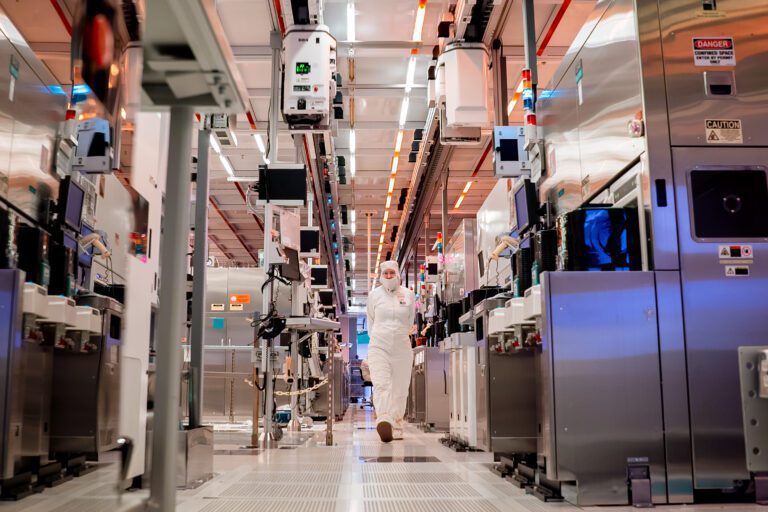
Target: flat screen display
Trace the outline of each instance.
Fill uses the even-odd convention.
[[[311,67],[309,63],[305,62],[297,62],[295,66],[295,70],[296,74],[303,75],[309,74],[311,71]]]
[[[302,228],[300,232],[300,252],[303,254],[314,254],[319,253],[320,247],[320,234],[319,229],[310,229]]]
[[[302,278],[300,271],[299,256],[297,251],[289,248],[284,248],[285,253],[289,261],[281,265],[281,276],[292,281],[300,281]]]
[[[59,211],[61,218],[61,222],[68,227],[80,233],[82,222],[82,213],[85,196],[85,191],[68,177],[62,184],[59,200],[60,204]]]
[[[311,278],[311,286],[319,288],[327,288],[329,279],[328,268],[327,266],[313,266],[310,268]]]
[[[274,202],[279,204],[288,201],[290,205],[305,204],[307,196],[307,181],[306,168],[290,168],[280,169],[276,168],[268,169],[265,165],[259,168],[259,182],[258,186],[259,194],[259,200],[264,201]]]
[[[318,292],[319,299],[321,304],[325,306],[333,306],[333,290],[322,290]]]

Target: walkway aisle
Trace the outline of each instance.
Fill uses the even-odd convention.
[[[239,447],[251,437],[246,433],[217,433],[215,464],[216,478],[197,489],[179,492],[177,511],[182,512],[550,512],[570,512],[581,510],[569,504],[545,504],[502,480],[490,471],[492,456],[484,453],[455,453],[438,443],[440,434],[425,434],[409,426],[404,440],[385,445],[378,440],[370,412],[350,409],[347,418],[334,428],[336,446],[326,448],[321,425],[314,431],[287,435],[280,444],[281,448],[243,456]],[[148,494],[148,490],[127,493],[119,506],[114,489],[117,465],[112,463],[93,473],[62,486],[15,503],[0,503],[0,512],[134,512]],[[763,508],[753,505],[659,506],[659,512],[762,512]],[[628,512],[636,510],[630,507],[593,508],[589,512]]]
[[[491,456],[483,453],[457,454],[439,444],[439,434],[425,434],[412,427],[407,427],[405,439],[385,445],[378,440],[370,412],[350,409],[346,419],[334,428],[336,446],[330,448],[318,443],[324,443],[324,434],[319,434],[304,447],[272,450],[253,457],[231,456],[216,456],[217,471],[222,473],[211,482],[197,490],[181,493],[181,512],[336,512],[348,511],[371,512],[496,512],[500,511],[533,512],[576,508],[566,505],[545,505],[489,472]]]

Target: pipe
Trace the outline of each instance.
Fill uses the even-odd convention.
[[[156,369],[157,373],[155,418],[150,495],[147,505],[148,510],[167,512],[174,512],[176,504],[175,497],[177,465],[181,371],[181,352],[178,347],[183,335],[183,326],[186,315],[186,255],[188,243],[190,210],[189,206],[191,146],[194,111],[191,107],[171,107],[165,206],[162,222],[163,234],[161,252],[160,296],[158,316]]]
[[[201,427],[202,423],[203,359],[205,305],[208,246],[208,221],[209,171],[208,167],[209,159],[210,129],[201,129],[198,133],[198,146],[194,235],[192,312],[190,344],[191,354],[190,377],[189,424],[191,428]]]
[[[525,65],[531,72],[531,80],[535,97],[538,83],[536,39],[536,30],[534,8],[534,0],[523,0],[522,6],[523,14],[524,54],[525,52]]]

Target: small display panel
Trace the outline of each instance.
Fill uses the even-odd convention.
[[[310,268],[311,278],[311,287],[316,288],[328,288],[328,266],[313,266]]]
[[[303,75],[309,74],[311,70],[311,67],[309,63],[303,62],[297,62],[295,68],[295,70],[296,74]]]
[[[302,254],[319,254],[320,246],[320,234],[319,229],[302,228],[300,232],[300,251]]]
[[[514,207],[515,211],[514,218],[516,225],[511,226],[512,230],[521,233],[538,224],[538,203],[535,184],[525,178],[514,192]]]
[[[514,161],[519,161],[520,159],[518,144],[518,139],[501,139],[499,142],[499,151],[500,159],[505,162]]]
[[[70,179],[72,178],[68,177],[62,182],[60,189],[59,204],[59,210],[60,222],[64,225],[77,232],[81,231],[82,221],[82,214],[85,196],[84,189]]]
[[[734,170],[693,170],[690,175],[691,189],[691,204],[694,230],[696,238],[731,239],[768,238],[768,183],[765,170]]]

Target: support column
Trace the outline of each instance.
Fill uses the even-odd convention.
[[[148,510],[171,512],[175,510],[181,367],[181,352],[180,347],[186,308],[186,256],[188,244],[190,208],[189,208],[191,145],[194,110],[188,107],[172,107],[171,113],[165,204],[162,226],[160,289],[157,336],[155,416],[150,497],[147,503]]]
[[[196,185],[196,200],[194,230],[193,278],[193,290],[190,346],[191,352],[190,377],[189,426],[193,428],[202,426],[203,358],[205,307],[208,246],[208,213],[209,175],[208,162],[211,129],[206,128],[200,130],[198,134],[198,147]]]

